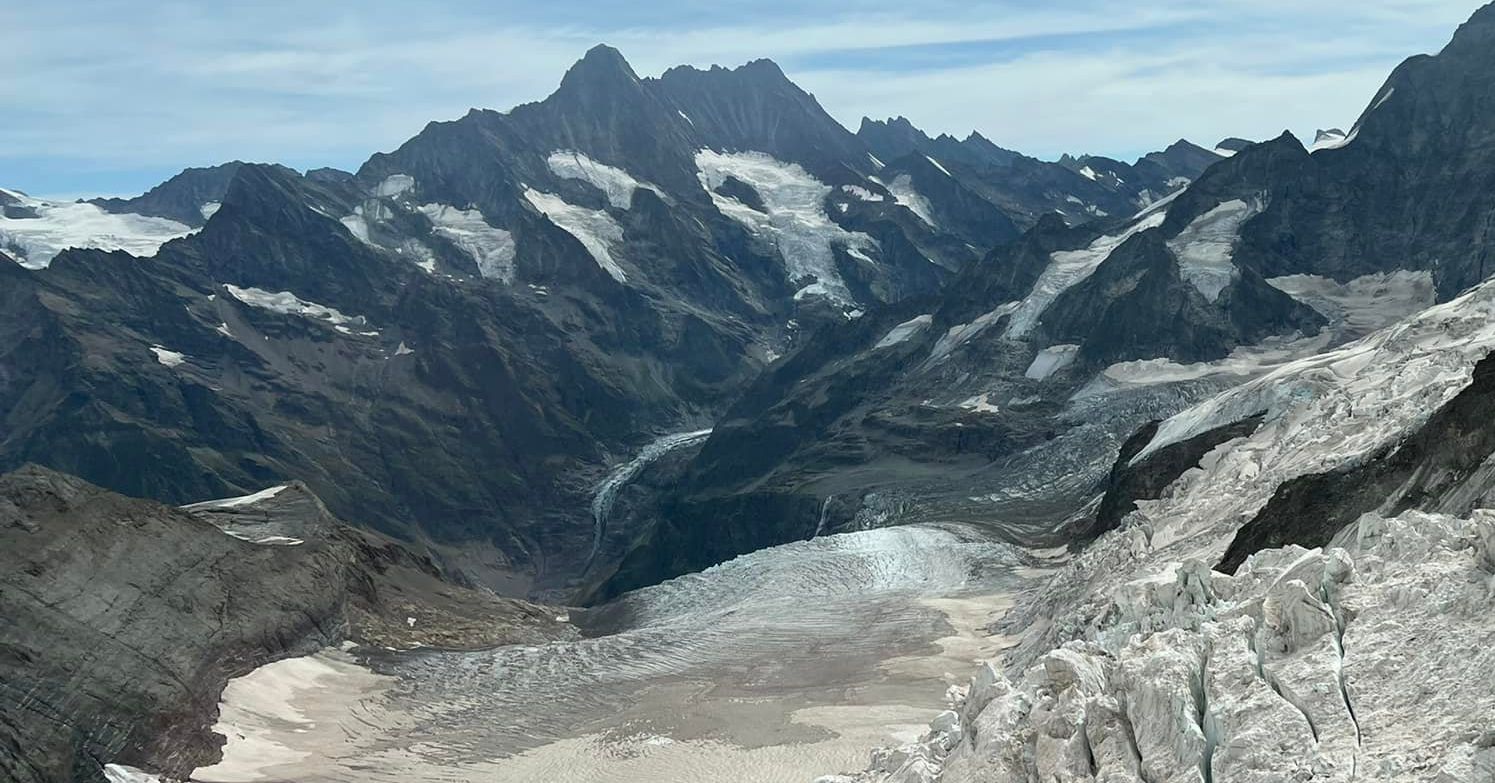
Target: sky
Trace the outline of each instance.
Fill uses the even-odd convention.
[[[784,0],[505,2],[378,0],[246,0],[229,4],[160,0],[61,0],[0,3],[0,184],[47,197],[137,194],[185,167],[236,159],[354,170],[373,152],[394,149],[432,120],[453,119],[473,107],[501,109],[545,97],[586,49],[603,42],[619,48],[641,76],[653,76],[676,64],[733,66],[760,57],[771,58],[853,131],[863,117],[905,116],[932,134],[979,132],[1003,146],[1048,159],[1069,151],[1132,158],[1183,137],[1207,146],[1227,136],[1265,139],[1288,129],[1311,140],[1315,128],[1351,125],[1395,65],[1412,54],[1437,52],[1479,4],[1468,0],[1064,0],[789,2]]]

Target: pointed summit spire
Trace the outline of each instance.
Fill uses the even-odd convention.
[[[625,85],[632,86],[639,84],[639,78],[619,50],[604,44],[600,44],[588,50],[584,56],[567,71],[560,85],[559,92],[582,91],[598,88],[614,88]]]

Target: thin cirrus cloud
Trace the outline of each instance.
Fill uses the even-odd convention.
[[[1062,0],[1038,6],[1015,0],[910,3],[875,0],[836,10],[772,0],[703,4],[669,0],[648,5],[600,0],[557,4],[436,2],[416,8],[395,0],[331,3],[268,2],[214,6],[185,2],[88,0],[64,4],[9,4],[0,11],[0,82],[0,183],[46,194],[137,193],[185,166],[241,159],[354,168],[372,151],[395,147],[431,120],[457,117],[473,106],[501,108],[544,97],[585,49],[601,41],[620,47],[640,73],[652,76],[675,64],[729,65],[770,56],[852,129],[862,116],[906,116],[931,132],[979,132],[1006,146],[1048,158],[1067,151],[1130,157],[1184,136],[1206,144],[1228,135],[1258,137],[1352,123],[1391,68],[1406,55],[1438,49],[1475,5],[1444,0],[1392,0],[1307,4],[1282,0],[1141,0],[1126,4]]]

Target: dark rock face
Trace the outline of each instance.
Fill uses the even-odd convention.
[[[206,204],[222,201],[230,184],[245,164],[237,161],[206,168],[189,168],[138,197],[127,199],[114,198],[94,199],[90,202],[109,212],[122,213],[133,213],[166,218],[194,227],[203,225],[206,221],[201,208]]]
[[[0,552],[5,557],[0,665],[6,685],[0,708],[7,741],[20,755],[0,754],[7,781],[101,780],[100,762],[116,760],[182,775],[214,758],[219,740],[208,731],[225,681],[276,658],[307,653],[342,638],[344,592],[327,587],[341,582],[342,556],[326,547],[258,547],[230,537],[183,512],[149,502],[128,500],[64,476],[36,468],[0,477]]]
[[[1153,422],[1133,434],[1123,445],[1107,482],[1104,494],[1091,524],[1074,530],[1075,544],[1083,545],[1118,527],[1125,516],[1137,508],[1136,501],[1158,499],[1165,489],[1190,469],[1197,467],[1203,457],[1222,443],[1252,435],[1263,421],[1260,415],[1202,433],[1192,438],[1161,448],[1135,463],[1131,461],[1155,438],[1160,422]]]
[[[533,643],[574,633],[554,621],[555,611],[500,598],[448,582],[429,559],[376,534],[353,530],[334,519],[303,486],[291,485],[266,502],[193,512],[127,498],[43,468],[26,467],[0,479],[0,657],[0,777],[18,783],[48,783],[59,780],[102,781],[102,763],[124,763],[182,777],[217,758],[221,739],[209,731],[226,681],[279,658],[305,654],[347,638],[372,646],[424,644],[460,648],[519,642]],[[297,535],[305,543],[287,546],[251,543],[220,531],[220,524],[243,535],[272,529]]]
[[[1214,149],[1230,152],[1239,152],[1254,144],[1255,142],[1236,137],[1231,137],[1223,140],[1216,144]]]
[[[1089,279],[1061,294],[1046,313],[1037,334],[1040,344],[1081,344],[1081,356],[1098,367],[1121,361],[1166,356],[1185,363],[1223,358],[1237,345],[1253,344],[1271,336],[1295,331],[1315,335],[1324,319],[1314,311],[1266,283],[1259,275],[1247,269],[1212,302],[1181,277],[1178,264],[1160,232],[1145,232],[1125,242]]]
[[[1212,169],[1189,193],[1202,196],[1228,190],[1266,194],[1267,210],[1249,224],[1237,254],[1237,264],[1254,267],[1266,277],[1297,273],[1320,274],[1342,281],[1368,273],[1408,269],[1432,271],[1440,299],[1447,299],[1490,274],[1489,250],[1495,210],[1490,198],[1495,168],[1495,36],[1495,9],[1487,5],[1472,17],[1437,56],[1413,56],[1394,71],[1352,129],[1348,145],[1307,154],[1291,135],[1253,148]]]
[[[1420,430],[1399,444],[1346,470],[1303,476],[1284,483],[1260,512],[1239,530],[1217,568],[1233,574],[1250,555],[1260,550],[1294,544],[1306,547],[1326,546],[1338,532],[1369,512],[1391,516],[1410,509],[1464,515],[1495,500],[1495,470],[1490,462],[1495,453],[1495,425],[1490,414],[1495,408],[1495,358],[1487,357],[1476,366],[1471,385],[1439,409]]]

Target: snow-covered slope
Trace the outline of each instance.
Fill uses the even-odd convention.
[[[1295,362],[1207,400],[1165,421],[1130,463],[1203,433],[1261,414],[1264,421],[1252,434],[1226,441],[1092,545],[1030,596],[1004,624],[1018,639],[1005,660],[984,665],[967,692],[921,743],[875,756],[877,769],[846,780],[1279,781],[1283,780],[1490,781],[1495,773],[1495,739],[1487,718],[1495,712],[1495,681],[1488,676],[1495,625],[1488,617],[1495,594],[1495,513],[1477,509],[1469,519],[1412,510],[1391,518],[1367,514],[1320,550],[1291,546],[1258,551],[1232,576],[1212,570],[1234,535],[1288,481],[1306,474],[1347,469],[1405,439],[1469,384],[1476,364],[1495,347],[1495,282],[1346,346]]]
[[[16,191],[0,189],[0,250],[13,254],[22,266],[33,269],[46,268],[59,253],[68,248],[90,248],[106,250],[123,250],[139,257],[151,257],[167,241],[192,234],[194,230],[188,226],[169,219],[129,213],[110,213],[91,203],[54,202],[30,197]]]
[[[1260,552],[1234,577],[1212,572],[1200,561],[1188,561],[1118,585],[1109,603],[1105,625],[1048,652],[1012,676],[986,663],[919,743],[874,754],[874,771],[822,781],[942,781],[949,783],[1007,780],[1142,782],[1417,781],[1484,783],[1495,778],[1495,736],[1487,720],[1495,711],[1495,627],[1487,612],[1495,593],[1495,513],[1480,510],[1468,519],[1413,512],[1389,519],[1368,514],[1328,550],[1289,548]]]

